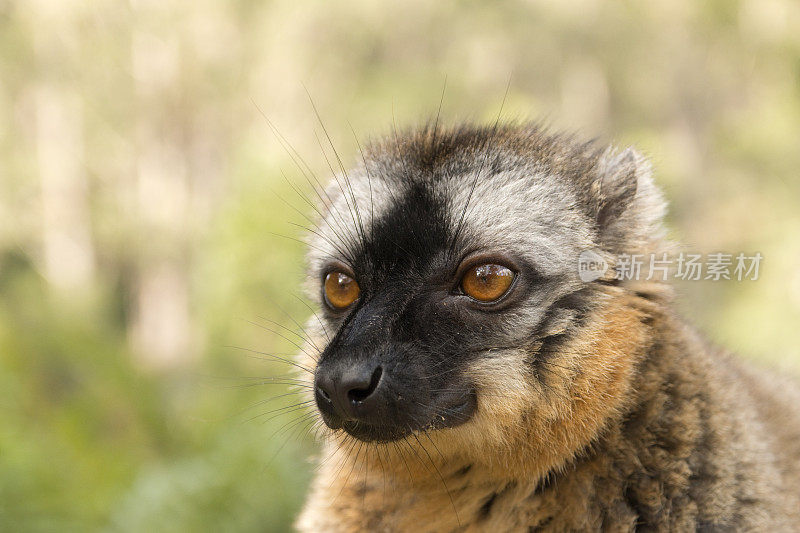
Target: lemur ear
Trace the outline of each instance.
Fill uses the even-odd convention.
[[[593,210],[601,241],[611,249],[634,248],[664,237],[661,222],[665,209],[665,203],[660,192],[653,182],[651,167],[647,159],[632,148],[619,152],[609,148],[599,157],[594,177],[590,186],[590,194]]]
[[[609,148],[598,161],[597,175],[591,186],[591,193],[594,203],[596,221],[599,228],[605,228],[622,214],[635,198],[638,185],[636,155],[633,149],[629,148],[620,153],[615,153]]]

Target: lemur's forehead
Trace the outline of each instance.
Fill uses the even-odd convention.
[[[365,253],[381,254],[382,260],[393,261],[392,255],[417,255],[422,261],[437,247],[451,249],[455,254],[480,251],[513,253],[545,270],[558,268],[592,244],[592,235],[582,216],[577,200],[561,180],[532,160],[497,166],[497,160],[487,162],[486,155],[475,154],[470,164],[442,164],[437,167],[425,168],[399,160],[364,165],[344,175],[337,175],[327,189],[325,218],[313,240],[309,256],[312,272],[318,271],[334,260],[348,263],[350,258]]]

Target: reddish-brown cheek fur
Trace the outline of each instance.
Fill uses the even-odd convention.
[[[508,471],[537,478],[561,465],[595,437],[607,419],[620,411],[628,396],[637,356],[646,348],[647,340],[644,311],[626,305],[627,296],[620,295],[608,300],[601,314],[595,317],[589,326],[558,353],[548,354],[548,361],[540,365],[538,371],[530,359],[497,357],[480,362],[470,371],[478,389],[479,409],[473,422],[449,432],[444,432],[433,437],[437,444],[452,454],[467,453],[476,461],[498,471],[499,476]]]

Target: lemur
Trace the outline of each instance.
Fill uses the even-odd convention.
[[[347,531],[800,531],[800,390],[789,378],[768,374],[712,346],[675,314],[669,283],[658,279],[618,279],[613,268],[590,282],[580,278],[576,261],[582,251],[593,250],[612,263],[621,254],[658,254],[668,247],[662,222],[665,204],[647,160],[633,149],[617,150],[531,125],[502,123],[488,126],[420,127],[371,142],[353,169],[337,173],[320,198],[318,226],[310,239],[308,289],[321,311],[307,323],[310,340],[299,363],[314,371],[306,379],[324,427],[317,474],[295,527],[306,532]]]

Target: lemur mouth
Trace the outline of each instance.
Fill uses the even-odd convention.
[[[391,442],[401,440],[416,433],[432,431],[455,427],[465,423],[471,419],[477,407],[477,396],[475,390],[470,390],[462,396],[454,403],[449,403],[443,406],[432,405],[420,407],[420,412],[410,414],[406,419],[411,421],[404,424],[399,421],[395,424],[377,424],[356,420],[350,420],[342,421],[340,427],[353,437],[364,442]]]

